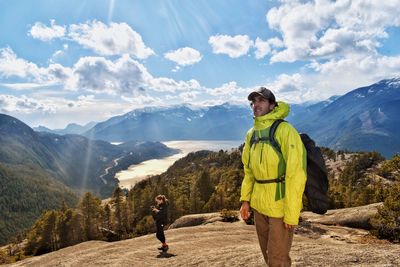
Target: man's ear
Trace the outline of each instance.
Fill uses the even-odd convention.
[[[276,106],[274,102],[271,106],[270,104],[269,110],[270,109],[271,112],[275,107]]]

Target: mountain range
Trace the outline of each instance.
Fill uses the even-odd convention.
[[[68,206],[75,206],[79,194],[90,191],[103,198],[109,197],[118,182],[114,177],[116,172],[145,160],[165,157],[177,152],[158,142],[129,142],[118,145],[113,145],[105,141],[97,140],[92,140],[80,135],[60,135],[43,132],[36,132],[24,123],[13,117],[0,113],[0,244],[4,243],[9,237],[30,226],[45,209],[59,208],[64,201]]]
[[[46,132],[58,134],[62,135],[69,134],[81,134],[89,130],[94,126],[96,125],[96,122],[90,122],[82,126],[80,125],[75,123],[71,123],[67,125],[64,129],[50,129],[46,127],[43,126],[33,127],[33,130],[42,132]]]
[[[301,131],[310,133],[319,145],[329,147],[336,150],[345,149],[356,151],[369,151],[376,150],[388,158],[400,152],[400,78],[394,78],[381,81],[372,85],[356,89],[338,98],[318,111],[310,114],[293,122],[297,127]]]
[[[325,146],[337,150],[371,151],[375,150],[388,157],[400,152],[400,120],[398,114],[400,114],[400,77],[380,81],[374,84],[354,90],[342,96],[333,96],[327,100],[315,103],[292,104],[290,114],[286,119],[291,123],[301,132],[306,132],[321,146]],[[124,142],[134,140],[159,141],[176,140],[243,140],[247,131],[252,125],[253,121],[251,109],[243,105],[235,105],[227,103],[221,105],[197,108],[187,104],[168,107],[152,107],[137,109],[122,115],[113,117],[98,124],[82,134],[91,139],[98,139],[110,142]]]
[[[125,142],[129,140],[144,140],[153,141],[176,140],[237,140],[242,139],[252,122],[251,110],[248,107],[226,104],[216,106],[199,108],[194,108],[189,105],[182,105],[164,108],[147,108],[135,110],[120,116],[113,117],[108,120],[97,124],[83,135],[90,138],[105,140],[112,142]]]
[[[160,157],[170,155],[173,151],[161,143],[143,142],[130,142],[118,145],[114,145],[102,140],[92,140],[80,135],[59,135],[51,133],[41,132],[36,132],[27,125],[15,118],[4,114],[0,114],[0,162],[11,164],[20,164],[37,166],[46,171],[52,176],[66,185],[74,189],[87,190],[103,195],[109,195],[116,184],[116,180],[110,175],[99,178],[104,172],[106,168],[112,165],[113,160],[118,158],[122,163],[129,157],[131,162],[140,161],[155,157]]]

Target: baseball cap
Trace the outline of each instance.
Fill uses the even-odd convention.
[[[261,96],[266,99],[269,100],[270,103],[276,103],[275,97],[273,93],[268,89],[264,87],[261,87],[256,90],[252,92],[248,95],[248,100],[251,101],[257,96]]]

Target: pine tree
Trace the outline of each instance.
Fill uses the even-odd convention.
[[[28,234],[27,237],[28,242],[25,248],[25,254],[29,254],[38,255],[49,252],[54,251],[58,248],[56,226],[58,214],[54,211],[46,211],[36,222]]]
[[[128,224],[127,223],[128,228],[128,232],[133,232],[135,220],[135,209],[133,192],[131,189],[128,193],[127,199],[126,200],[127,204],[127,208]]]
[[[125,231],[123,223],[123,192],[121,188],[120,187],[116,187],[113,192],[112,202],[113,204],[114,209],[115,227],[116,232],[121,236],[125,233]]]
[[[83,241],[82,236],[82,227],[80,217],[73,209],[67,209],[60,217],[58,223],[58,228],[57,226],[58,231],[59,241],[59,248],[61,248],[73,245],[79,243]]]
[[[110,205],[108,204],[107,203],[104,207],[104,210],[103,215],[104,213],[103,222],[103,227],[109,230],[113,229],[112,228],[111,213]]]
[[[400,182],[391,187],[387,198],[385,199],[383,207],[378,209],[378,213],[371,221],[373,228],[372,232],[380,238],[388,239],[393,242],[400,242]]]
[[[102,236],[99,228],[101,225],[100,218],[101,220],[101,201],[89,192],[87,192],[81,200],[78,207],[82,214],[83,220],[83,226],[85,234],[86,239],[89,240],[101,239]]]
[[[202,171],[202,172],[198,179],[196,180],[195,187],[199,192],[200,200],[204,202],[207,202],[213,193],[214,191],[214,186],[211,181],[209,173],[206,171]]]

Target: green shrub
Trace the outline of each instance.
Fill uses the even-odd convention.
[[[238,213],[237,211],[224,209],[220,211],[220,216],[222,217],[222,221],[225,222],[234,222],[239,220]]]
[[[371,224],[373,228],[372,233],[378,237],[382,239],[386,239],[392,242],[400,242],[400,183],[399,183],[391,187],[382,207],[378,209],[378,214],[371,220]]]
[[[141,219],[137,225],[136,226],[136,234],[140,235],[145,234],[152,232],[155,232],[154,220],[151,215],[148,215]]]

